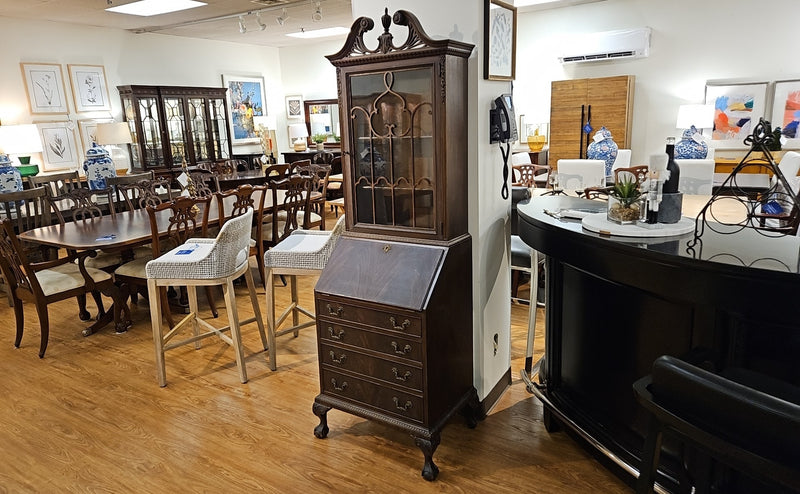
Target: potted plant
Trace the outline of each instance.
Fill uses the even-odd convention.
[[[312,137],[312,141],[316,143],[317,145],[317,150],[320,151],[324,149],[324,143],[327,139],[327,135],[325,134],[314,134]]]
[[[609,192],[607,219],[610,221],[621,224],[632,224],[642,218],[644,213],[644,199],[642,194],[636,177],[623,176],[614,185]]]

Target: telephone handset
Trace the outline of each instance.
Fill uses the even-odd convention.
[[[514,141],[518,139],[513,103],[511,94],[502,94],[493,101],[490,110],[490,144],[495,142],[499,143],[500,148],[504,163],[503,170],[503,175],[504,183],[501,191],[501,195],[504,199],[508,199],[509,194],[508,189],[508,178],[509,172],[508,163],[508,159],[510,152],[510,141]],[[502,145],[504,142],[506,145],[504,150]]]

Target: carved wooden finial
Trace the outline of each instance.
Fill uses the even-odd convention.
[[[388,8],[389,7],[385,8],[385,13],[383,14],[381,18],[385,33],[388,33],[391,24],[392,18],[388,13]]]

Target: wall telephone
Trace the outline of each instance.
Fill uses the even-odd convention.
[[[502,94],[492,102],[489,115],[490,117],[490,144],[498,142],[503,158],[504,163],[503,168],[503,175],[504,183],[501,191],[501,195],[504,199],[508,199],[508,176],[509,172],[508,163],[508,159],[510,152],[510,142],[518,140],[518,136],[514,111],[513,100],[511,94]],[[505,149],[502,147],[505,142]]]

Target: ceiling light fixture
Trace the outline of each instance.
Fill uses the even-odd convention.
[[[247,30],[245,23],[244,17],[241,15],[238,17],[239,31],[241,34],[245,34]]]
[[[316,1],[315,4],[315,10],[312,15],[311,17],[313,22],[317,22],[322,20],[323,17],[321,11],[320,1]]]
[[[256,12],[256,24],[259,26],[259,30],[264,31],[267,27],[265,23],[261,20],[260,12]]]
[[[285,22],[288,18],[289,17],[286,8],[282,8],[282,14],[276,18],[276,22],[280,25],[283,26]]]
[[[205,2],[190,0],[141,0],[139,1],[105,9],[110,12],[142,16],[151,16],[174,12],[207,5]]]

